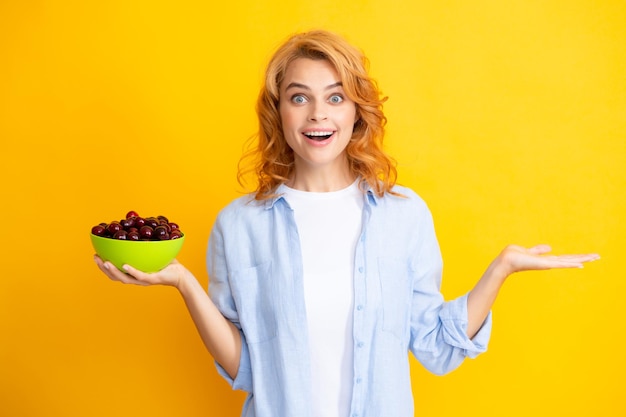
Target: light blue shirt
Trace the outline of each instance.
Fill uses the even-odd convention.
[[[486,350],[491,331],[491,312],[472,341],[467,336],[467,294],[447,303],[440,292],[442,261],[430,211],[423,200],[409,188],[397,186],[393,189],[406,197],[388,195],[379,198],[369,189],[364,192],[363,224],[355,255],[353,330],[354,352],[354,377],[351,390],[351,417],[414,417],[408,354],[409,350],[423,366],[435,374],[444,374],[457,368],[467,356],[472,358]],[[217,370],[234,388],[248,392],[241,415],[245,417],[323,417],[310,415],[310,368],[302,275],[302,262],[299,239],[293,211],[282,196],[259,202],[247,196],[235,200],[221,211],[214,225],[209,242],[207,264],[210,277],[209,294],[219,310],[240,329],[242,340],[241,358],[238,373],[233,381],[218,363]]]

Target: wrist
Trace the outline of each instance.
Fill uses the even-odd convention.
[[[188,270],[184,268],[179,277],[175,286],[180,293],[184,296],[188,294],[193,290],[193,285],[198,283],[194,275]]]
[[[505,278],[514,273],[524,270],[523,263],[524,263],[523,259],[526,255],[523,250],[523,249],[518,246],[514,245],[507,245],[502,251],[497,258],[497,262],[500,273],[504,275],[504,279]]]
[[[490,278],[492,280],[502,285],[505,281],[509,275],[510,275],[514,272],[512,269],[503,252],[495,258],[488,268],[486,273]]]

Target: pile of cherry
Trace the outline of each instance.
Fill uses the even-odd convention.
[[[177,224],[169,221],[167,217],[161,215],[154,217],[140,217],[136,211],[129,211],[123,220],[117,221],[113,221],[109,223],[101,223],[92,227],[91,233],[97,236],[108,238],[123,240],[142,241],[155,241],[176,239],[182,237],[183,234]]]

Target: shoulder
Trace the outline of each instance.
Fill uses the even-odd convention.
[[[265,202],[259,201],[255,199],[253,194],[247,194],[233,200],[221,209],[217,217],[217,223],[228,223],[241,221],[249,217],[254,217],[264,210],[266,206]]]
[[[388,219],[380,221],[387,222],[388,226],[403,224],[406,230],[416,227],[420,228],[430,225],[433,221],[433,216],[427,203],[419,194],[409,187],[399,185],[395,185],[392,189],[393,194],[387,193],[382,197],[372,197],[370,193],[370,202],[374,202],[370,206],[373,213],[380,219]]]
[[[419,201],[423,202],[424,201],[419,194],[412,189],[412,188],[405,186],[397,184],[392,188],[392,191],[401,195],[402,196],[404,196],[410,200],[415,201]]]
[[[411,210],[416,210],[416,209],[428,211],[428,207],[426,202],[419,194],[409,187],[400,185],[396,185],[392,188],[393,194],[387,193],[386,195],[378,200],[382,202],[386,205],[399,208],[405,208]]]

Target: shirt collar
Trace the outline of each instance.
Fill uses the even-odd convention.
[[[265,209],[268,210],[273,208],[276,203],[280,200],[284,200],[285,188],[286,186],[282,182],[276,189],[274,193],[276,195],[275,196],[269,199],[265,200],[264,205],[265,203]]]

